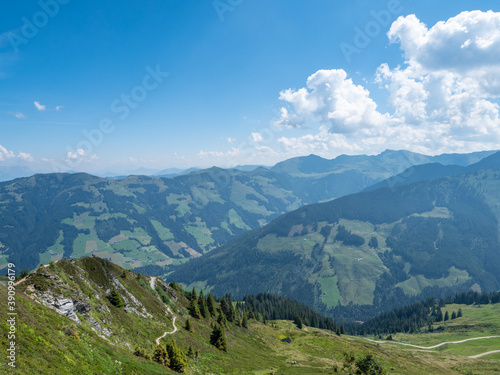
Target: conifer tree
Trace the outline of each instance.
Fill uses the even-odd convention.
[[[448,311],[446,311],[444,317],[444,321],[448,321],[449,319],[449,315]]]
[[[207,297],[207,307],[212,317],[216,315],[216,306],[214,298],[212,294],[210,292]]]
[[[457,318],[457,315],[455,311],[453,311],[451,315],[451,319],[453,320]]]
[[[225,315],[222,309],[219,307],[217,310],[218,314],[217,323],[220,325],[227,325],[227,320]]]
[[[242,320],[242,327],[244,328],[248,328],[248,319],[245,313]]]
[[[184,372],[187,367],[187,361],[185,356],[182,352],[178,347],[175,341],[171,341],[167,343],[166,348],[168,355],[170,359],[170,363],[169,368],[173,370],[180,373]]]
[[[345,330],[343,322],[340,327],[340,332],[341,334],[345,334]]]
[[[302,319],[298,316],[296,316],[294,320],[294,322],[296,325],[298,329],[302,329],[303,327]]]
[[[124,305],[123,301],[120,296],[116,289],[113,289],[109,295],[107,297],[111,304],[116,307],[118,308],[122,308]]]
[[[189,358],[193,358],[195,355],[194,351],[191,344],[190,346],[189,344],[188,352],[187,350],[187,355]]]
[[[192,300],[197,301],[197,297],[198,299],[197,294],[195,288],[193,287],[190,297],[190,300],[192,301],[194,301]]]
[[[200,319],[201,316],[197,301],[196,299],[192,299],[189,306],[189,311],[191,316],[197,319]]]
[[[165,349],[165,348],[160,345],[158,345],[153,355],[153,360],[158,363],[165,366],[169,366],[170,365],[170,361],[168,353]]]
[[[189,332],[193,332],[193,330],[189,317],[187,320],[186,318],[185,325],[185,329]]]
[[[208,308],[207,306],[207,302],[204,296],[203,291],[201,291],[199,296],[198,299],[198,305],[200,312],[203,317],[203,318],[207,318],[209,314]]]
[[[219,350],[227,352],[228,348],[227,341],[225,333],[224,326],[220,325],[215,325],[212,331],[210,338],[210,343],[219,349]]]
[[[458,309],[457,318],[462,317],[462,309],[460,308]]]

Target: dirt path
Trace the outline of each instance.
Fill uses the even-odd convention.
[[[500,337],[500,336],[488,336],[486,337],[479,337],[466,339],[458,341],[450,342],[442,342],[442,343],[427,347],[410,344],[398,342],[387,340],[383,341],[379,341],[368,339],[366,340],[373,342],[381,344],[384,343],[392,343],[402,345],[409,346],[421,349],[431,349],[439,347],[448,344],[456,344],[463,343],[468,341],[477,340],[483,339],[496,338]],[[489,352],[485,354],[483,352],[483,355],[489,354]],[[469,357],[472,358],[474,357]]]
[[[151,289],[155,290],[155,285],[156,277],[151,277],[150,279],[150,283]]]
[[[178,329],[176,325],[175,324],[176,320],[176,316],[174,316],[169,306],[167,306],[167,310],[173,317],[173,324],[174,330],[169,332],[168,331],[164,332],[162,336],[158,337],[156,340],[156,344],[159,345],[160,345],[160,340],[166,336],[167,335],[175,333]]]
[[[500,350],[495,350],[491,351],[475,355],[467,357],[472,359],[476,358],[479,358],[487,355],[496,353],[500,353]]]
[[[27,276],[20,280],[15,283],[14,286],[16,286],[25,280],[29,275],[28,273],[28,276]],[[50,263],[48,264],[43,265],[44,269],[45,268],[49,267]],[[58,259],[55,263],[59,262],[59,261]]]

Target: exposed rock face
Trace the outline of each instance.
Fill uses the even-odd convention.
[[[76,301],[75,306],[75,310],[80,314],[88,317],[91,309],[91,305],[88,302],[84,301]]]
[[[56,299],[53,304],[53,306],[59,314],[64,315],[77,322],[79,322],[79,319],[77,315],[76,316],[76,311],[75,306],[72,300],[68,298],[64,298],[62,299]]]
[[[44,292],[42,295],[34,294],[34,297],[39,300],[42,304],[46,306],[54,309],[60,314],[68,317],[76,322],[81,322],[76,314],[77,311],[74,304],[72,300],[68,298],[60,298],[54,297],[54,295],[48,292]]]

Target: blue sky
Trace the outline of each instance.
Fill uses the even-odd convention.
[[[330,159],[340,154],[378,153],[389,147],[429,153],[460,152],[499,148],[498,96],[500,92],[499,29],[498,1],[446,1],[288,1],[240,0],[200,1],[114,1],[40,0],[1,3],[0,9],[0,166],[23,165],[36,171],[73,170],[126,173],[141,167],[151,168],[229,166],[240,164],[271,164],[290,157],[314,153]]]

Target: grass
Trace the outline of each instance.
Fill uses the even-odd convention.
[[[463,316],[453,320],[433,324],[434,331],[417,334],[399,334],[393,335],[393,342],[389,341],[382,346],[401,350],[407,352],[416,353],[423,349],[399,345],[394,342],[401,342],[419,346],[428,347],[445,342],[453,342],[473,338],[493,336],[500,336],[500,304],[476,306],[451,304],[442,308],[443,313],[447,311],[450,316],[453,311],[457,312],[461,307]],[[475,374],[496,374],[500,366],[500,355],[494,354],[478,359],[470,359],[466,357],[500,349],[500,337],[492,338],[474,340],[453,344],[446,344],[436,348],[426,349],[429,355],[433,357],[433,361],[441,361],[445,363],[460,362],[461,366],[450,366],[461,371],[467,370]]]
[[[449,270],[449,276],[438,279],[429,279],[421,275],[413,276],[407,280],[403,282],[396,284],[396,287],[400,287],[406,295],[417,295],[421,293],[425,287],[437,286],[441,288],[449,287],[454,286],[458,284],[463,284],[471,279],[467,271],[463,270],[459,270],[452,266]]]
[[[53,276],[49,278],[40,274],[37,279],[43,289],[52,290],[56,284],[65,296],[76,299],[86,295],[91,306],[91,316],[112,331],[113,335],[107,340],[98,337],[87,323],[77,324],[76,329],[79,339],[64,332],[74,322],[33,301],[23,293],[29,283],[19,285],[16,296],[18,360],[17,373],[5,367],[0,369],[1,374],[24,374],[28,373],[47,374],[155,374],[172,373],[166,368],[131,354],[137,345],[152,353],[155,347],[154,340],[164,332],[173,330],[172,320],[158,294],[149,287],[149,277],[133,273],[101,259],[85,257],[74,262],[62,261],[35,272]],[[360,337],[339,336],[329,331],[306,327],[300,330],[291,321],[272,321],[265,324],[250,319],[248,330],[228,322],[226,330],[229,346],[228,353],[221,352],[209,344],[212,318],[198,319],[190,318],[193,332],[184,330],[189,302],[180,291],[166,289],[170,307],[177,316],[176,325],[179,329],[175,334],[166,336],[162,341],[175,340],[185,354],[189,346],[200,353],[199,360],[189,359],[189,373],[212,374],[269,374],[272,368],[276,374],[332,374],[334,366],[342,366],[344,352],[349,351],[359,357],[371,352],[390,374],[418,375],[423,374],[459,374],[463,373],[494,374],[499,368],[500,354],[480,359],[468,359],[467,356],[499,347],[500,339],[479,340],[468,343],[443,346],[440,350],[425,352],[391,343],[377,344]],[[395,340],[421,345],[430,345],[442,342],[500,332],[500,305],[486,305],[481,307],[449,305],[442,310],[452,312],[462,308],[463,317],[442,324],[445,331],[413,335],[395,335]],[[107,289],[116,288],[116,280],[123,286],[118,288],[123,299],[132,294],[151,316],[145,317],[113,307],[105,297]],[[6,331],[6,309],[0,309],[0,319]],[[6,299],[6,288],[0,285],[0,298]],[[7,347],[6,335],[1,335],[0,347]],[[322,280],[327,285],[334,282],[335,277]],[[167,286],[162,280],[157,279],[156,285]],[[292,342],[284,343],[280,340],[289,337]],[[134,302],[138,311],[142,309]],[[80,316],[82,323],[86,319]]]
[[[340,299],[340,292],[337,285],[338,281],[337,276],[333,276],[331,277],[318,277],[317,280],[321,286],[322,298],[322,302],[326,304],[329,307],[333,307],[337,306]]]
[[[157,232],[159,236],[162,241],[166,241],[174,239],[174,236],[169,229],[163,226],[159,221],[155,220],[151,220],[151,222]]]

